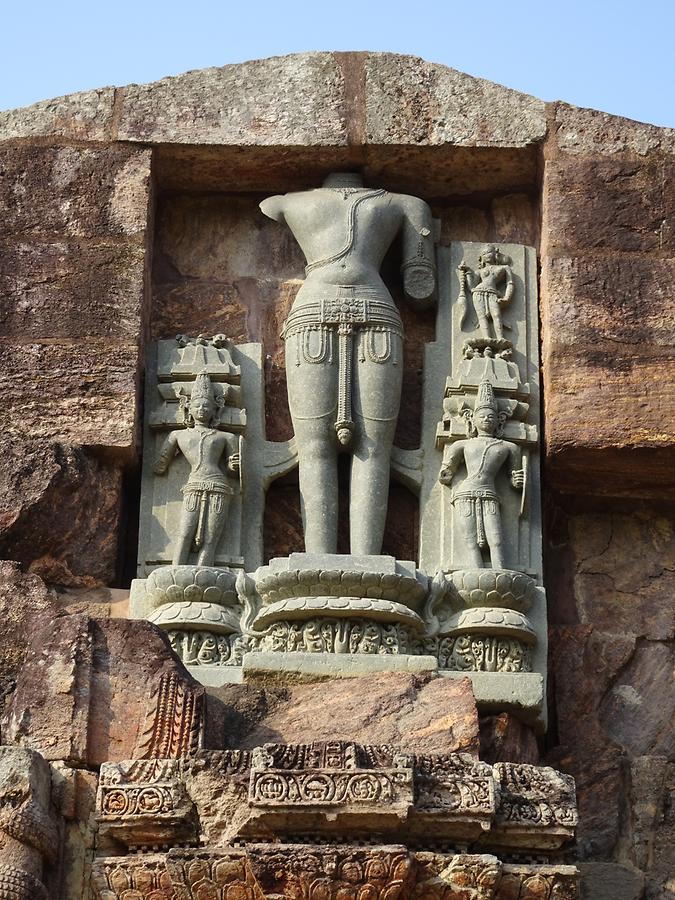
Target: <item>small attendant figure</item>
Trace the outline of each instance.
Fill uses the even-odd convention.
[[[220,460],[231,448],[234,437],[213,427],[217,417],[218,407],[210,379],[207,374],[200,374],[195,379],[185,417],[187,428],[170,432],[158,456],[154,469],[156,476],[166,473],[175,455],[181,451],[191,467],[188,481],[182,489],[183,505],[178,532],[174,544],[173,565],[186,565],[194,545],[198,555],[197,565],[213,566],[217,548],[225,527],[230,499],[235,492],[228,477],[220,468]],[[239,470],[239,453],[232,452],[227,455],[227,470],[229,475],[236,475]]]
[[[462,310],[462,323],[467,315],[466,289],[467,283],[471,293],[472,304],[477,318],[477,323],[482,337],[489,340],[493,338],[490,332],[490,320],[494,331],[494,340],[504,340],[503,329],[508,326],[502,322],[502,308],[508,305],[512,298],[514,289],[514,279],[511,267],[507,264],[508,258],[503,256],[493,245],[484,247],[478,259],[478,266],[475,273],[462,261],[458,267],[460,283],[460,294],[459,299]]]
[[[445,448],[443,466],[438,478],[442,484],[449,485],[462,464],[466,466],[467,478],[453,491],[452,500],[455,524],[459,529],[473,566],[480,568],[485,567],[482,550],[489,549],[492,569],[505,569],[500,501],[495,482],[500,469],[506,468],[512,487],[517,490],[523,490],[525,479],[520,452],[517,445],[496,436],[500,428],[498,405],[490,382],[484,381],[479,386],[472,421],[472,437],[458,441]]]

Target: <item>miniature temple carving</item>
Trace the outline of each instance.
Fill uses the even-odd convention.
[[[378,271],[393,238],[402,232],[404,257],[401,269],[406,297],[411,303],[425,305],[432,301],[435,284],[431,212],[426,203],[417,198],[364,187],[359,174],[339,173],[328,176],[321,188],[269,198],[260,205],[264,214],[288,225],[307,258],[306,277],[282,330],[286,345],[288,399],[298,448],[300,488],[306,548],[308,552],[336,553],[338,514],[337,454],[341,449],[351,453],[350,508],[350,544],[352,554],[379,554],[382,546],[390,470],[390,457],[398,413],[403,375],[403,330],[400,315]]]

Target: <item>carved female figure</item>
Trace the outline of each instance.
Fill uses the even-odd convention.
[[[512,299],[514,288],[513,273],[507,259],[493,245],[487,245],[479,255],[477,272],[473,273],[463,260],[458,267],[460,282],[460,301],[464,309],[462,316],[462,322],[467,313],[466,294],[466,285],[470,288],[473,308],[476,314],[482,338],[491,339],[489,323],[491,320],[494,331],[494,337],[498,340],[502,340],[504,326],[501,311]],[[499,293],[503,287],[503,294]]]
[[[505,569],[500,501],[495,482],[496,477],[502,468],[506,469],[513,489],[523,489],[525,477],[518,446],[496,436],[500,427],[498,406],[490,382],[482,382],[479,387],[472,419],[474,435],[466,440],[460,440],[445,447],[443,465],[439,477],[442,484],[449,485],[463,463],[466,468],[467,477],[453,493],[452,502],[455,513],[454,522],[461,532],[472,565],[478,568],[484,567],[482,550],[489,549],[492,569]]]
[[[220,467],[220,460],[231,447],[232,436],[213,428],[218,409],[212,386],[208,375],[200,373],[195,380],[189,402],[186,419],[187,428],[170,432],[159,454],[154,469],[155,474],[162,475],[166,473],[175,455],[181,452],[191,466],[189,479],[183,488],[183,504],[180,522],[174,545],[173,565],[187,565],[193,544],[198,554],[197,564],[208,566],[214,565],[216,551],[226,523],[229,503],[234,490]],[[233,476],[239,472],[239,454],[234,451],[227,456],[227,471]]]

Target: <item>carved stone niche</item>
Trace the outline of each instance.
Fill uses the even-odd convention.
[[[539,452],[539,378],[536,255],[534,249],[517,245],[488,246],[455,241],[450,247],[438,247],[439,296],[435,343],[426,345],[422,453],[417,479],[420,498],[420,566],[434,577],[426,612],[426,649],[437,656],[441,672],[463,671],[471,678],[479,708],[485,712],[509,710],[540,728],[546,727],[545,692],[547,641],[546,598],[543,586]],[[440,401],[443,416],[437,421]]]
[[[206,426],[229,437],[219,465],[224,473],[228,455],[238,452],[245,457],[249,435],[253,438],[260,425],[262,398],[260,345],[234,346],[224,335],[192,337],[179,336],[173,341],[160,341],[149,349],[146,378],[143,469],[139,534],[138,577],[145,578],[157,567],[171,565],[175,557],[184,502],[184,488],[194,476],[186,456],[176,448],[168,454],[161,473],[156,472],[166,437],[195,425],[189,406],[200,376],[207,376],[215,408]],[[211,565],[222,568],[243,567],[246,547],[253,558],[260,553],[259,521],[251,504],[244,504],[243,463],[238,472],[228,472],[224,485],[229,497],[225,526]],[[198,532],[193,539],[189,558],[184,560],[185,564],[196,562],[196,550],[205,536]],[[208,498],[197,498],[197,502],[209,506]],[[199,531],[210,523],[199,521]],[[212,509],[203,510],[207,520]]]
[[[264,402],[260,344],[233,345],[224,335],[189,337],[179,335],[174,341],[160,341],[150,349],[146,379],[143,470],[139,535],[138,574],[131,591],[131,616],[148,619],[168,631],[175,649],[186,664],[209,667],[240,666],[245,646],[241,631],[254,614],[244,573],[262,562],[262,526],[265,490],[269,481],[265,469]]]

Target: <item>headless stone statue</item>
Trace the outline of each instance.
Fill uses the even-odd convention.
[[[407,299],[427,306],[435,287],[431,212],[426,203],[415,197],[364,188],[358,174],[335,174],[328,177],[322,188],[268,198],[260,204],[264,214],[289,226],[307,259],[306,276],[282,331],[286,346],[286,370],[289,404],[298,448],[301,503],[307,552],[335,553],[337,548],[338,491],[337,454],[351,452],[350,507],[350,547],[352,554],[377,554],[381,551],[390,475],[390,458],[400,401],[403,366],[402,348],[403,332],[400,316],[378,270],[397,233],[402,232],[404,260],[401,268]]]
[[[209,376],[201,373],[195,380],[189,403],[187,420],[188,428],[171,431],[160,452],[154,468],[155,474],[161,475],[166,473],[176,453],[182,452],[191,467],[189,479],[183,488],[183,506],[178,532],[174,544],[173,565],[187,565],[193,545],[197,551],[199,565],[214,566],[216,551],[226,523],[229,503],[234,490],[220,467],[220,459],[230,447],[231,436],[212,427],[218,410]],[[235,453],[228,456],[227,463],[229,474],[237,474],[239,467],[239,455]]]
[[[482,382],[479,387],[473,415],[473,424],[476,434],[467,440],[457,441],[446,448],[443,467],[439,476],[441,483],[449,486],[463,462],[468,476],[453,493],[452,500],[455,526],[459,529],[472,565],[478,568],[484,567],[482,551],[489,548],[491,567],[495,569],[505,569],[500,501],[495,482],[498,474],[503,467],[507,469],[513,489],[521,490],[525,484],[519,448],[511,442],[495,437],[499,426],[498,408],[490,382]]]

